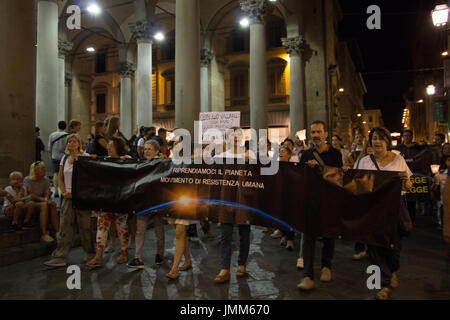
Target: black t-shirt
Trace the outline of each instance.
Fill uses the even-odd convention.
[[[93,144],[93,149],[91,152],[96,155],[101,156],[103,157],[108,155],[108,153],[107,149],[102,146],[99,142],[99,139],[105,139],[103,140],[107,141],[107,139],[101,135],[95,135],[94,141]]]
[[[45,150],[44,144],[43,144],[42,140],[38,137],[36,137],[36,146],[35,150],[36,152],[35,157],[36,161],[42,161],[41,156],[41,152]]]
[[[325,165],[333,167],[342,167],[343,165],[342,159],[342,155],[340,151],[334,148],[330,145],[328,150],[321,153],[318,152],[320,156],[325,164]],[[317,149],[314,148],[303,151],[302,155],[301,153],[300,164],[301,164],[305,163],[311,160],[315,160],[317,161],[313,153]]]

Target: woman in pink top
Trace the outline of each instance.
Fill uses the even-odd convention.
[[[64,197],[61,209],[60,224],[60,230],[57,236],[57,248],[52,254],[53,259],[44,263],[45,265],[53,267],[61,267],[66,266],[66,258],[72,246],[73,237],[75,232],[74,227],[76,218],[82,246],[87,256],[85,260],[89,261],[94,254],[94,249],[92,245],[92,236],[90,226],[90,211],[79,210],[74,208],[72,202],[72,177],[74,161],[79,157],[90,156],[81,149],[82,144],[80,137],[76,134],[70,134],[67,139],[66,150],[65,154],[61,160],[59,172],[59,186]]]

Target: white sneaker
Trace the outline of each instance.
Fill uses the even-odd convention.
[[[300,257],[297,261],[297,267],[298,269],[302,269],[304,268],[304,264],[303,257]]]
[[[286,237],[281,237],[280,244],[280,246],[286,246],[287,240],[286,242]]]
[[[281,231],[278,229],[277,229],[269,236],[274,239],[281,238],[282,236]]]
[[[55,241],[55,239],[49,235],[47,234],[43,235],[42,235],[40,239],[41,242],[51,243],[51,242]]]

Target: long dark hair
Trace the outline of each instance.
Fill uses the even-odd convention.
[[[111,137],[110,141],[112,141],[117,152],[119,156],[123,156],[127,154],[128,153],[126,144],[124,140],[120,138],[114,136],[112,137]]]

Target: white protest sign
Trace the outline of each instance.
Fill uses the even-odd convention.
[[[233,127],[240,127],[240,112],[200,112],[200,131],[202,135],[202,144],[208,144],[212,142],[222,143],[226,129],[229,129]]]
[[[299,139],[300,140],[304,141],[305,139],[306,141],[306,129],[302,130],[298,131],[297,130],[296,135]]]

